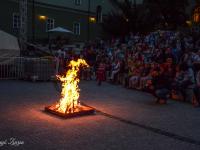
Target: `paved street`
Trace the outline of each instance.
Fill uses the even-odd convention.
[[[126,89],[122,87],[105,83],[100,87],[93,81],[82,81],[80,86],[81,88],[81,101],[103,112],[95,115],[71,119],[66,120],[43,112],[44,107],[55,102],[60,97],[53,83],[39,82],[34,83],[23,81],[0,81],[0,117],[1,121],[0,128],[0,141],[8,140],[12,137],[19,141],[24,141],[24,144],[17,147],[8,144],[1,147],[0,148],[4,150],[9,149],[14,149],[53,150],[139,150],[200,150],[200,109],[194,108],[189,104],[170,101],[168,105],[159,106],[155,104],[154,98],[151,95],[136,91]]]

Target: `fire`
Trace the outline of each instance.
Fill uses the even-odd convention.
[[[62,86],[61,97],[59,101],[56,105],[51,106],[50,110],[51,109],[55,110],[61,113],[66,114],[77,112],[79,111],[79,107],[80,103],[78,100],[79,98],[79,94],[80,90],[78,86],[78,84],[80,81],[79,77],[78,79],[78,74],[80,66],[82,66],[89,67],[89,66],[84,59],[79,59],[76,61],[72,60],[69,65],[68,65],[70,69],[66,72],[64,76],[61,76],[57,75],[57,79],[61,81],[62,82]]]

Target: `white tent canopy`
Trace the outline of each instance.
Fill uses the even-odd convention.
[[[1,30],[0,31],[0,57],[18,57],[20,54],[20,50],[18,42],[18,39],[16,37]]]
[[[61,27],[57,27],[55,28],[47,31],[50,32],[54,32],[67,33],[72,33],[73,35],[73,32],[67,29]]]

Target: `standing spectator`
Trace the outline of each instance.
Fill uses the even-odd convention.
[[[100,86],[103,80],[105,80],[106,70],[106,65],[104,61],[102,60],[101,60],[97,70],[97,77],[98,85]]]

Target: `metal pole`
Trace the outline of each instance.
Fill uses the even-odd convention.
[[[27,13],[27,8],[28,10],[27,6],[28,6],[27,2],[28,4],[27,0],[21,0],[19,1],[20,15],[20,19],[21,23],[20,30],[20,39],[21,49],[23,52],[27,50],[26,48],[27,40],[27,18],[28,20],[27,16],[28,18]],[[21,51],[20,54],[21,56]]]
[[[35,42],[35,0],[32,0],[32,42]]]
[[[88,19],[87,17],[88,22],[88,26],[86,27],[88,27],[87,32],[87,40],[89,43],[90,37],[90,0],[88,0]]]
[[[137,7],[136,0],[134,0],[134,26],[133,24],[134,28],[134,32],[138,31],[137,30],[137,20],[136,22],[137,16]]]

